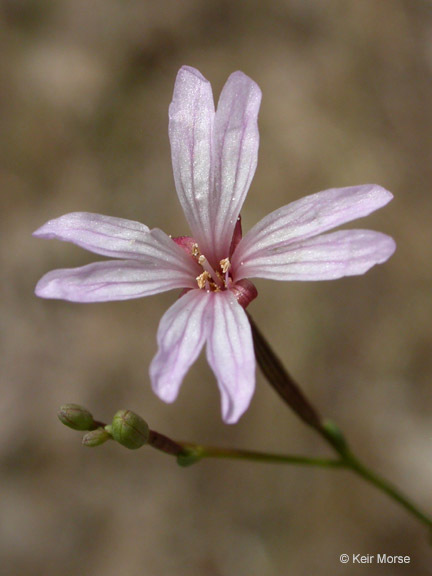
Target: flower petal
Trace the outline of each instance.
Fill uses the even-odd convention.
[[[39,280],[35,290],[37,296],[45,298],[62,299],[80,303],[131,299],[150,295],[177,288],[191,288],[196,286],[195,279],[187,274],[175,270],[170,266],[162,266],[158,263],[154,264],[149,261],[147,265],[141,261],[133,260],[113,260],[93,263],[82,267],[70,269],[60,269],[49,272]]]
[[[145,247],[145,239],[150,231],[148,227],[141,223],[125,219],[107,216],[99,214],[82,212],[73,212],[49,221],[34,232],[32,236],[48,239],[55,239],[74,243],[83,248],[92,252],[106,256],[118,258],[129,258],[137,256],[143,253],[143,243]]]
[[[179,71],[176,80],[172,102],[169,109],[169,131],[174,177],[177,193],[193,235],[196,239],[202,251],[208,251],[210,245],[208,234],[210,227],[209,205],[213,188],[212,145],[212,134],[215,111],[211,85],[196,69],[184,65]]]
[[[222,401],[222,418],[228,424],[236,422],[249,406],[255,387],[255,360],[251,328],[245,312],[230,291],[210,293],[211,299],[209,303],[208,323],[207,358],[217,379]]]
[[[293,243],[297,243],[355,219],[365,216],[385,205],[393,198],[392,194],[380,186],[372,184],[352,187],[331,189],[308,196],[285,206],[267,215],[246,234],[239,243],[231,259],[232,266],[239,274],[236,279],[247,277],[245,269],[241,269],[241,263],[252,262],[272,253],[276,250],[281,250]]]
[[[276,280],[329,280],[346,276],[363,274],[373,266],[387,260],[393,253],[395,249],[395,242],[391,237],[378,232],[367,230],[343,230],[314,237],[299,243],[294,243],[286,246],[267,249],[245,263],[240,273],[252,277],[258,277]]]
[[[222,91],[218,104],[215,119],[214,132],[215,202],[211,204],[213,228],[213,242],[215,253],[214,257],[216,261],[227,257],[238,217],[256,169],[259,143],[259,135],[257,122],[261,99],[261,91],[256,83],[240,71],[230,75]]]
[[[210,294],[201,290],[191,290],[184,295],[171,306],[161,319],[158,330],[157,337],[159,349],[150,366],[150,376],[154,392],[165,402],[173,402],[176,398],[185,374],[197,358],[204,344],[206,336],[206,327],[205,316]]]
[[[173,271],[186,272],[196,276],[200,270],[199,266],[167,235],[163,231],[156,229],[151,230],[143,224],[125,219],[84,212],[74,212],[49,221],[32,234],[37,237],[71,242],[89,251],[108,257],[139,260],[149,266],[153,266],[157,263],[165,267],[170,265]]]

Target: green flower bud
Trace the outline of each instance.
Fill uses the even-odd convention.
[[[83,438],[82,442],[84,446],[91,447],[95,447],[99,446],[104,443],[112,437],[105,429],[101,427],[91,431],[86,434]]]
[[[60,421],[65,425],[75,430],[90,430],[95,427],[93,417],[89,411],[77,404],[69,403],[61,406],[57,415]]]
[[[146,422],[138,415],[128,410],[122,410],[118,411],[114,416],[112,423],[110,427],[110,432],[114,440],[129,449],[137,449],[147,443],[149,438],[149,428]]]

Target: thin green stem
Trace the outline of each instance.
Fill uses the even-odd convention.
[[[266,463],[295,465],[333,469],[344,469],[352,471],[396,501],[431,530],[432,528],[432,518],[423,512],[395,486],[364,465],[348,450],[340,454],[341,459],[321,458],[316,458],[304,456],[276,454],[240,449],[198,445],[178,442],[183,448],[183,453],[178,455],[178,461],[180,465],[187,466],[206,458],[226,459]]]
[[[317,458],[304,456],[276,454],[240,449],[200,445],[176,441],[154,430],[149,430],[147,441],[148,445],[169,455],[176,457],[179,465],[189,466],[206,458],[227,459],[266,463],[296,465],[314,467],[350,470],[387,495],[429,528],[432,536],[432,517],[425,513],[396,487],[360,462],[350,449],[341,431],[335,423],[330,420],[322,419],[294,382],[288,375],[273,352],[267,353],[268,344],[260,334],[260,349],[265,352],[257,357],[258,363],[267,362],[265,374],[273,386],[272,375],[278,380],[277,390],[294,411],[308,424],[313,427],[338,454],[340,458]],[[85,429],[90,431],[84,438],[84,443],[88,446],[97,446],[110,437],[114,439],[111,430],[112,426],[92,419],[91,414],[80,406],[71,404],[62,406],[59,418],[63,424],[73,428],[78,426],[71,416],[90,414],[90,421]],[[107,431],[108,437],[95,443],[95,437],[87,438],[96,430]],[[117,440],[120,444],[131,447],[128,443]],[[275,357],[278,362],[273,362]],[[132,448],[138,448],[135,444]]]
[[[348,454],[343,457],[343,461],[347,468],[349,468],[365,480],[386,494],[395,501],[399,503],[403,507],[431,530],[432,528],[432,517],[420,510],[419,507],[406,496],[395,486],[379,475],[364,465],[352,454]]]
[[[248,450],[188,444],[183,444],[185,451],[185,455],[193,454],[196,460],[207,458],[242,460],[275,464],[287,464],[326,468],[343,468],[347,465],[341,460],[322,458],[314,458],[303,456],[275,454]]]
[[[314,429],[340,456],[340,460],[336,460],[338,467],[349,469],[380,490],[402,506],[431,530],[432,526],[432,518],[424,512],[397,488],[386,480],[362,464],[353,454],[342,432],[334,422],[322,418],[318,411],[309,400],[288,372],[250,316],[248,315],[251,325],[257,362],[267,380],[284,401],[303,421]]]

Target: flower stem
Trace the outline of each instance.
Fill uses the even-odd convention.
[[[388,495],[392,499],[397,502],[415,517],[429,528],[429,530],[432,530],[432,517],[420,510],[418,506],[402,493],[399,489],[389,482],[364,465],[356,458],[352,455],[347,455],[343,460],[345,465],[369,483]]]
[[[208,458],[242,460],[275,464],[287,464],[326,468],[343,468],[347,466],[343,461],[338,459],[318,458],[314,458],[310,457],[267,453],[248,450],[229,448],[225,448],[182,443],[185,452],[180,456],[180,465],[189,465],[199,460]],[[192,457],[190,462],[189,457]]]
[[[270,384],[292,410],[307,424],[316,430],[323,438],[340,455],[340,460],[332,461],[337,463],[337,467],[349,469],[386,494],[403,507],[431,530],[432,526],[432,517],[421,511],[418,506],[414,503],[393,485],[361,463],[352,452],[342,432],[334,422],[322,418],[319,413],[307,398],[286,370],[249,314],[248,315],[252,330],[256,359],[264,375]]]
[[[156,449],[171,455],[178,456],[184,453],[184,447],[182,444],[175,441],[160,433],[150,429],[149,434],[149,439],[148,441],[149,445]]]
[[[349,452],[339,459],[322,458],[266,453],[247,450],[198,445],[185,443],[179,443],[183,448],[183,453],[177,455],[178,463],[182,466],[188,466],[204,458],[227,459],[276,464],[283,464],[336,469],[344,469],[352,471],[396,501],[430,529],[432,528],[432,519],[424,513],[409,499],[404,495],[393,485],[365,466]]]
[[[154,430],[150,430],[143,419],[130,411],[122,410],[117,412],[111,424],[95,421],[88,410],[76,404],[63,405],[59,412],[59,418],[64,425],[75,429],[88,431],[83,440],[84,445],[93,447],[98,446],[111,438],[127,448],[134,449],[146,444],[168,455],[176,457],[178,464],[184,467],[189,466],[206,458],[229,459],[256,462],[351,470],[396,501],[431,530],[432,536],[432,518],[425,514],[408,498],[393,485],[361,463],[350,450],[345,439],[337,425],[330,420],[316,419],[317,412],[309,408],[311,406],[298,390],[286,396],[296,399],[294,406],[304,403],[309,407],[301,413],[314,415],[311,421],[306,420],[334,449],[340,458],[319,458],[295,455],[286,455],[267,453],[241,449],[216,447],[176,441]],[[143,424],[139,430],[149,430],[144,442],[136,443],[137,422]],[[115,432],[114,427],[119,418],[119,413],[122,413],[122,425],[120,429],[121,434]],[[95,435],[98,431],[105,432],[105,436]],[[293,402],[288,403],[293,408]],[[124,417],[129,414],[129,420]]]

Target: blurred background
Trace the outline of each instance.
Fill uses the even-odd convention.
[[[156,350],[155,335],[160,317],[176,298],[175,292],[127,302],[86,305],[36,299],[32,291],[37,280],[51,268],[79,266],[98,258],[69,244],[32,239],[31,232],[50,219],[71,211],[90,211],[141,221],[175,235],[189,233],[174,190],[168,136],[168,110],[177,71],[184,63],[198,68],[212,83],[216,99],[229,73],[240,68],[262,88],[259,167],[242,213],[244,231],[273,209],[310,193],[332,187],[377,182],[396,195],[391,205],[357,224],[393,235],[399,247],[392,260],[363,276],[322,283],[284,283],[256,281],[260,296],[248,309],[295,378],[321,411],[339,423],[359,456],[409,494],[420,505],[432,512],[431,280],[432,276],[432,3],[425,0],[283,0],[236,2],[225,0],[120,0],[0,0],[0,138],[1,236],[0,565],[1,576],[44,575],[255,576],[329,574],[388,574],[388,565],[340,565],[340,553],[410,555],[412,564],[391,567],[392,574],[432,574],[431,555],[424,528],[394,503],[347,472],[308,469],[237,462],[206,461],[189,469],[178,468],[174,460],[149,448],[132,453],[112,443],[93,451],[80,446],[80,434],[64,428],[55,417],[59,404],[76,401],[88,407],[98,419],[108,421],[119,407],[140,413],[153,428],[177,439],[286,453],[330,456],[330,450],[289,411],[259,374],[252,406],[235,427],[222,424],[217,386],[204,358],[189,371],[177,403],[165,406],[149,389],[148,366]]]

